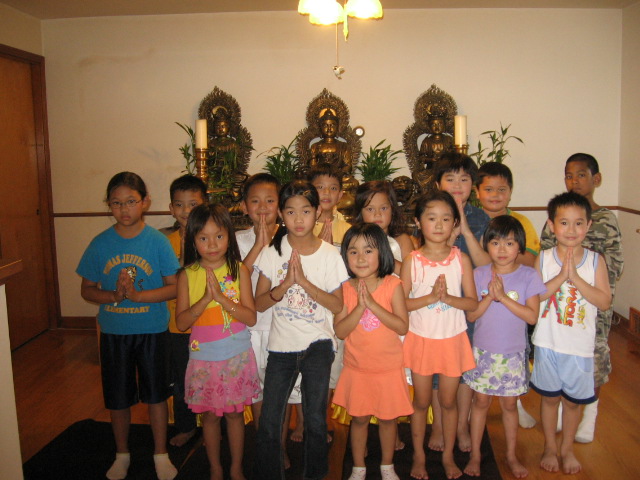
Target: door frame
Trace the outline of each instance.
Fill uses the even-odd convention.
[[[42,241],[47,299],[47,309],[49,313],[48,323],[51,330],[60,327],[61,317],[58,281],[52,194],[49,143],[46,101],[45,60],[42,56],[4,45],[0,43],[0,56],[12,60],[29,64],[31,71],[36,149],[36,159],[38,171],[38,188],[41,194],[39,200],[40,220],[43,236]]]

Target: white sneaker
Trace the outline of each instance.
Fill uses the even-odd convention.
[[[526,411],[520,399],[518,399],[517,402],[518,418],[520,427],[527,429],[533,428],[536,424],[536,420]]]
[[[598,400],[584,407],[582,418],[575,436],[575,441],[579,443],[590,443],[594,440],[595,425],[597,416]]]

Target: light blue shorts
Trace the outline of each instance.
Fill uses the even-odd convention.
[[[594,362],[592,357],[587,358],[578,356],[559,353],[549,349],[536,346],[534,356],[534,365],[530,384],[532,388],[542,396],[556,397],[561,395],[571,402],[578,404],[589,404],[596,400],[593,374]]]

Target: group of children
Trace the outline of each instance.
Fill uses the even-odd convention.
[[[117,456],[106,478],[125,479],[129,465],[128,433],[131,404],[147,402],[155,446],[155,466],[159,480],[170,480],[178,474],[167,456],[167,398],[173,394],[175,423],[179,433],[169,441],[179,447],[193,436],[200,413],[212,480],[224,478],[220,458],[221,418],[225,416],[231,455],[231,479],[243,479],[244,409],[251,406],[257,431],[254,478],[283,480],[288,461],[284,447],[291,404],[302,404],[293,440],[304,441],[304,479],[322,479],[328,474],[327,409],[331,402],[350,416],[353,466],[350,480],[364,479],[368,425],[374,416],[378,424],[382,455],[380,470],[383,480],[398,479],[393,466],[394,450],[404,447],[397,437],[397,417],[411,416],[413,452],[412,478],[427,480],[425,438],[428,408],[433,407],[433,427],[428,447],[440,451],[447,478],[459,478],[463,472],[453,459],[454,444],[471,455],[463,473],[480,476],[480,443],[492,397],[500,397],[507,444],[506,460],[515,478],[525,478],[527,470],[516,457],[517,422],[531,426],[531,418],[516,401],[530,386],[542,395],[541,414],[545,443],[540,467],[569,474],[581,470],[572,448],[576,432],[593,437],[594,407],[581,423],[579,405],[597,403],[597,388],[607,381],[610,365],[606,340],[610,326],[613,285],[622,268],[619,230],[611,212],[594,204],[593,193],[601,180],[596,160],[585,154],[570,157],[565,167],[566,192],[550,200],[541,254],[536,233],[527,218],[508,209],[513,182],[509,169],[502,164],[488,163],[479,170],[468,156],[448,152],[436,165],[435,178],[438,190],[417,199],[415,213],[418,238],[405,234],[395,193],[389,182],[368,182],[357,187],[353,227],[335,209],[343,192],[340,175],[324,164],[312,171],[308,180],[296,180],[280,188],[277,178],[261,172],[249,178],[243,192],[242,207],[253,223],[251,229],[235,232],[227,209],[206,203],[206,187],[197,177],[185,176],[172,182],[170,210],[180,226],[168,239],[143,223],[150,199],[141,178],[130,172],[118,173],[108,184],[106,198],[116,224],[92,240],[78,266],[83,299],[100,304],[101,360],[105,404],[111,414]],[[530,375],[528,325],[534,325],[535,363]],[[556,441],[558,406],[562,399],[562,438],[558,457]],[[474,186],[483,209],[472,206],[469,200]],[[411,394],[404,368],[410,369]],[[582,246],[591,239],[595,252]]]

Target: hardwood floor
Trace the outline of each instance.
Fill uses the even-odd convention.
[[[13,353],[14,377],[23,462],[27,460],[72,423],[87,418],[109,422],[109,413],[103,406],[97,348],[95,333],[57,330],[45,333]],[[518,433],[518,452],[521,460],[529,470],[529,479],[555,479],[559,477],[580,480],[640,479],[640,351],[628,346],[627,342],[620,334],[613,332],[610,339],[614,368],[610,383],[602,389],[595,441],[590,444],[575,446],[576,454],[584,469],[579,475],[568,476],[544,472],[538,466],[543,444],[543,435],[539,424],[531,430],[520,429]],[[512,478],[504,459],[505,442],[498,402],[494,401],[487,422],[495,454],[504,480]],[[340,425],[334,425],[334,441],[330,456],[331,473],[329,479],[340,479],[342,462],[347,438],[347,428]],[[539,396],[532,391],[522,399],[530,413],[539,420]],[[132,409],[132,422],[137,423],[148,423],[146,407],[139,405]]]

